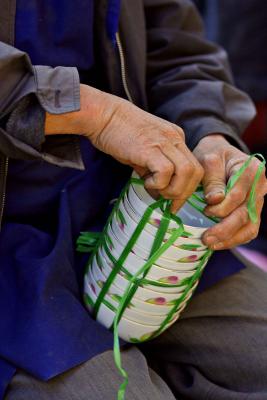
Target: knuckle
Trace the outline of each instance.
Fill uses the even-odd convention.
[[[185,138],[185,134],[183,129],[179,126],[175,124],[171,123],[170,124],[170,128],[172,129],[169,129],[169,135],[171,135],[171,137],[183,139],[184,142]]]
[[[176,129],[178,133],[182,138],[184,141],[185,139],[185,133],[183,129],[181,127],[177,126]]]
[[[251,239],[251,240],[256,238],[258,236],[259,230],[259,226],[254,224],[250,226],[248,230],[248,234]]]
[[[250,165],[248,167],[248,171],[250,179],[253,180],[262,162],[259,159],[255,158],[254,158]],[[261,173],[261,177],[263,177],[265,178],[266,169],[264,166]]]
[[[242,190],[242,189],[235,187],[237,188],[233,188],[230,192],[230,198],[231,200],[234,204],[239,203],[244,200],[245,196],[245,194]]]
[[[181,173],[185,174],[183,175],[188,175],[192,176],[194,174],[195,170],[194,165],[189,162],[185,162],[181,167]]]
[[[225,208],[218,208],[217,206],[216,211],[214,214],[214,216],[215,214],[217,218],[223,218],[227,216],[227,214],[224,209]],[[220,229],[222,229],[221,227]]]
[[[156,187],[156,189],[160,191],[160,193],[165,189],[166,185],[166,183],[162,180],[158,180]]]
[[[215,236],[216,236],[220,239],[223,239],[224,237],[224,233],[225,235],[226,230],[224,226],[221,226],[221,224],[218,224],[216,227],[216,233],[214,228],[214,232]]]
[[[238,218],[242,225],[248,224],[247,223],[249,219],[247,208],[243,207],[239,209],[238,214]]]
[[[170,177],[173,173],[174,171],[174,168],[172,164],[168,162],[167,162],[163,164],[162,165],[159,170],[160,173],[164,175],[170,175]]]
[[[170,188],[166,189],[162,188],[164,189],[160,189],[160,193],[165,199],[169,199],[174,200],[172,199],[177,199],[177,197],[174,193],[173,190],[168,189]]]
[[[195,167],[195,175],[196,179],[200,181],[204,176],[204,168],[198,163]]]
[[[214,153],[209,153],[204,155],[202,160],[203,164],[206,168],[216,168],[220,162],[220,156]]]
[[[170,146],[170,142],[168,138],[167,137],[163,137],[158,143],[157,146],[160,150],[166,151],[169,147]]]
[[[168,187],[164,189],[161,193],[165,198],[174,199],[180,199],[185,196],[183,192],[180,187],[169,185]]]

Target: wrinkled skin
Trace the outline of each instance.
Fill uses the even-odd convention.
[[[249,218],[247,204],[248,198],[260,161],[256,158],[252,160],[248,167],[229,193],[225,196],[225,190],[227,182],[232,175],[236,173],[248,158],[249,156],[230,144],[223,136],[219,135],[206,136],[201,140],[194,150],[194,154],[204,169],[203,185],[206,198],[208,205],[205,211],[206,215],[222,218],[222,221],[211,228],[204,234],[203,239],[204,243],[214,250],[225,249],[231,248],[248,242],[255,238],[258,234],[260,223],[260,217],[264,201],[264,196],[267,191],[267,182],[264,170],[257,185],[256,194],[256,206],[258,217],[258,223],[253,223]]]
[[[178,126],[148,113],[125,100],[115,96],[85,85],[81,85],[81,111],[57,115],[46,114],[45,134],[60,134],[72,133],[86,136],[96,148],[110,155],[121,163],[132,166],[145,181],[145,185],[148,190],[157,191],[164,197],[172,200],[172,211],[176,212],[193,192],[202,180],[208,205],[205,211],[207,215],[219,217],[223,220],[211,228],[204,234],[203,239],[204,243],[214,250],[230,248],[249,241],[256,237],[260,223],[260,216],[267,187],[266,179],[263,173],[257,186],[257,202],[258,223],[253,223],[248,219],[247,204],[248,196],[260,161],[255,159],[231,191],[225,197],[225,187],[228,180],[241,166],[249,156],[231,145],[223,136],[218,134],[210,135],[200,140],[193,153],[187,148],[183,130]]]

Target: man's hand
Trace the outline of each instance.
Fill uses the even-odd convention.
[[[258,223],[253,223],[250,221],[247,209],[247,203],[249,195],[260,161],[254,158],[243,174],[238,180],[232,190],[225,196],[225,189],[228,181],[245,162],[249,156],[233,146],[222,136],[214,134],[203,138],[196,147],[193,153],[204,168],[204,174],[203,183],[206,200],[208,204],[205,211],[206,215],[222,218],[222,221],[206,231],[203,237],[204,244],[215,250],[231,248],[250,241],[257,236],[260,224],[260,217],[264,201],[264,196],[267,192],[267,182],[264,171],[261,176],[256,188],[256,206],[258,217]]]
[[[203,176],[203,168],[186,146],[182,129],[175,125],[152,115],[140,109],[127,101],[115,96],[100,91],[85,85],[81,85],[81,111],[56,116],[47,114],[46,121],[46,134],[67,133],[84,134],[96,148],[110,155],[122,163],[132,166],[140,176],[144,177],[146,188],[156,190],[166,198],[173,200],[172,210],[176,211],[195,190]]]

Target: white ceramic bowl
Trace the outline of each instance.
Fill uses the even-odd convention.
[[[134,343],[142,342],[148,340],[160,327],[160,325],[154,326],[147,324],[141,324],[131,320],[125,317],[125,314],[121,319],[118,326],[118,332],[120,337],[126,341]],[[97,316],[97,320],[108,329],[111,329],[115,316],[115,312],[106,305],[102,303]],[[91,289],[89,285],[85,281],[85,302],[90,312],[91,310],[91,304],[95,303],[97,297]],[[173,317],[169,324],[164,328],[164,330],[168,329],[172,324],[176,322],[180,315],[182,311],[183,307],[181,307],[181,311],[177,312]]]
[[[173,271],[190,271],[195,270],[198,266],[200,257],[202,257],[205,252],[204,251],[198,252],[191,252],[189,253],[185,250],[180,250],[179,248],[181,258],[178,260],[169,259],[162,256],[156,260],[155,264],[163,268],[172,270]],[[124,237],[121,235],[119,240],[111,227],[108,228],[108,234],[117,250],[121,253],[129,239],[125,235]],[[134,245],[132,249],[134,254],[145,261],[149,258],[148,253],[147,254],[141,246]],[[121,242],[124,241],[124,243]]]
[[[138,298],[136,292],[131,301],[131,308],[136,309],[136,311],[147,312],[145,313],[160,315],[167,315],[172,309],[174,305],[172,299],[169,303],[165,297],[160,296],[149,298],[145,301]],[[99,286],[104,285],[107,279],[103,273],[100,269],[95,258],[94,259],[91,268],[92,275]],[[110,287],[108,292],[111,297],[115,296],[119,299],[124,295],[125,289],[121,288],[113,283]]]
[[[163,266],[167,265],[164,263],[170,261],[170,263],[177,262],[181,263],[194,262],[200,259],[205,253],[207,249],[197,251],[187,250],[181,249],[176,246],[172,245],[166,250],[158,260],[158,264]],[[140,255],[143,259],[148,259],[149,257],[152,245],[147,246],[143,240],[143,238],[139,238],[133,247],[134,252]],[[115,218],[111,223],[111,228],[114,234],[123,246],[127,244],[130,238],[126,233],[126,232],[121,230],[120,226]],[[161,261],[162,257],[164,259]]]
[[[207,248],[203,247],[198,251],[191,251],[189,256],[188,253],[183,253],[183,258],[186,262],[180,262],[176,260],[172,260],[162,256],[156,261],[157,265],[158,265],[164,268],[176,271],[188,271],[196,269],[198,265],[195,261],[204,254],[206,249]],[[131,218],[127,212],[122,206],[122,201],[119,208],[121,212],[116,214],[112,221],[112,235],[117,237],[121,235],[121,240],[117,239],[120,243],[123,239],[122,235],[126,236],[130,237],[132,234],[138,223]],[[150,224],[147,224],[141,235],[139,240],[133,249],[140,258],[147,259],[147,253],[142,247],[141,243],[144,242],[143,247],[148,246],[146,247],[150,249],[158,228]],[[181,244],[187,246],[191,244],[195,244],[197,246],[203,243],[198,239],[179,238]],[[151,232],[145,230],[148,226],[152,227]],[[166,238],[169,240],[170,234],[166,234]],[[190,262],[191,257],[194,261]],[[129,225],[130,229],[131,230],[127,230]],[[128,239],[124,238],[124,242]],[[128,232],[131,234],[128,236]],[[194,240],[197,243],[193,243]],[[138,243],[141,246],[137,246]]]
[[[144,229],[148,232],[155,236],[157,232],[159,225],[160,227],[161,218],[157,218],[152,212],[152,214],[149,219],[147,224],[146,224]],[[126,193],[123,200],[125,208],[127,212],[133,220],[137,223],[139,223],[141,219],[141,215],[139,215],[131,205],[128,198],[128,194]],[[166,237],[168,238],[172,235],[173,230],[178,228],[178,225],[174,227],[169,226],[166,233]],[[193,238],[195,239],[196,237],[192,234],[188,232],[182,232],[184,233],[180,236],[183,238]],[[201,240],[201,238],[197,237],[197,239]]]
[[[154,292],[154,291],[165,295],[165,294],[176,295],[184,291],[186,286],[182,285],[176,286],[179,281],[177,277],[173,275],[169,275],[165,280],[165,284],[172,285],[173,285],[173,287],[169,286],[157,286],[158,282],[153,280],[150,280],[150,284],[147,284],[144,288],[149,289]],[[99,253],[101,258],[104,262],[102,263],[103,271],[103,272],[105,276],[109,276],[113,268],[113,264],[112,261],[111,261],[103,248],[99,248]],[[128,281],[128,278],[126,274],[122,271],[120,271],[120,274],[117,274],[117,279],[121,277]],[[122,287],[123,283],[120,279],[120,287]]]
[[[161,287],[158,287],[158,291],[149,289],[147,285],[146,286],[139,286],[136,293],[136,297],[141,300],[144,301],[156,302],[157,297],[164,297],[166,303],[179,299],[183,293],[186,287],[185,286],[181,287],[177,287],[177,293],[172,293],[160,292]],[[99,256],[97,256],[97,260],[92,261],[96,262],[98,267],[106,278],[109,276],[112,271],[112,266],[111,268],[112,263],[107,262],[106,257],[108,257],[101,252],[99,252]],[[118,273],[114,280],[114,285],[124,290],[128,287],[129,281],[126,275],[122,273]]]
[[[143,324],[154,326],[159,325],[165,320],[168,314],[173,307],[172,305],[165,314],[154,314],[150,312],[152,308],[161,307],[151,304],[147,304],[151,306],[150,311],[145,311],[134,306],[133,302],[131,302],[131,306],[125,309],[123,317],[131,320],[138,323]],[[99,280],[94,275],[95,268],[90,269],[84,279],[85,291],[89,297],[94,299],[94,303],[98,296],[105,281],[102,280],[106,278],[104,278],[99,275],[98,274]],[[115,311],[118,307],[121,297],[121,292],[118,296],[118,291],[114,284],[109,290],[105,297],[105,302],[106,306],[110,306]],[[179,313],[179,316],[186,306],[192,295],[198,283],[197,281],[192,288],[188,292],[186,296],[179,306],[176,312],[172,317],[171,321],[176,318]]]
[[[118,328],[119,337],[123,339],[128,342],[137,343],[145,341],[149,339],[161,326],[154,326],[141,324],[122,317],[119,323]],[[102,304],[99,309],[98,316],[97,320],[108,329],[112,328],[112,324],[115,316],[115,313],[104,304]],[[89,290],[89,294],[85,291],[85,300],[87,307],[90,312],[90,307],[89,303],[86,299],[86,295],[89,297],[90,301],[94,302],[94,297],[92,297]],[[178,319],[179,315],[177,315],[175,319],[166,327],[166,329],[174,323]]]
[[[195,272],[195,269],[190,271],[177,271],[174,266],[172,270],[170,270],[162,267],[155,264],[153,264],[147,274],[146,278],[155,281],[168,283],[170,276],[176,277],[176,284],[179,283],[183,284],[182,280],[193,276]],[[131,250],[124,263],[124,268],[134,275],[145,264],[145,260],[140,257]],[[117,261],[124,248],[113,235],[109,228],[108,233],[113,243],[107,243],[110,252]],[[198,263],[196,263],[197,268]]]
[[[166,314],[161,315],[149,313],[138,309],[132,305],[130,305],[124,310],[124,314],[125,318],[132,320],[132,321],[153,326],[157,326],[161,324],[166,318]],[[90,269],[85,277],[85,287],[86,287],[94,293],[97,298],[101,290],[101,287],[93,275]],[[115,293],[109,292],[105,295],[105,301],[116,310],[118,307],[120,300]],[[97,318],[98,320],[98,315]]]
[[[174,301],[180,299],[183,295],[188,286],[183,286],[185,287],[179,288],[180,292],[174,296],[174,294],[171,295],[172,297],[167,298],[165,293],[161,293],[159,297],[159,293],[142,287],[138,287],[137,291],[133,299],[133,303],[142,308],[143,302],[149,303],[146,312],[150,312],[158,314],[155,305],[159,305],[161,310],[165,309],[166,315],[173,308],[171,307],[166,308],[165,305],[169,305],[173,306]],[[99,255],[94,257],[91,265],[91,269],[93,273],[94,280],[100,282],[100,288],[103,285],[112,271],[112,269],[106,260],[107,255],[100,252]],[[114,279],[113,284],[110,288],[115,290],[118,295],[121,296],[123,295],[124,291],[129,286],[129,281],[118,273]],[[183,301],[183,304],[189,298],[195,289],[198,284],[198,281],[196,281],[188,293],[186,297]],[[143,299],[137,298],[138,291],[140,291]]]
[[[124,203],[127,202],[127,198],[124,198],[120,203],[112,222],[116,221],[117,228],[124,233],[127,237],[131,237],[135,230],[138,224],[137,220],[139,219],[139,215],[134,218],[127,212]],[[146,225],[143,230],[138,239],[137,244],[146,249],[151,249],[155,238],[160,221],[159,223],[147,224],[150,228],[148,231]],[[174,242],[174,246],[186,250],[191,249],[191,251],[198,251],[205,250],[208,248],[202,243],[201,239],[183,237],[181,236]],[[171,235],[167,232],[165,235],[164,240],[167,241]],[[133,213],[135,212],[132,210],[130,211]],[[130,207],[128,204],[128,210]]]
[[[210,219],[197,210],[188,203],[185,203],[183,207],[178,211],[177,216],[181,218],[184,225],[185,230],[190,233],[193,237],[200,238],[207,228],[213,226],[214,222]],[[144,213],[148,206],[154,203],[155,201],[149,194],[145,189],[143,185],[133,183],[130,186],[128,192],[128,199],[130,204],[135,212],[141,217]],[[159,208],[154,210],[151,216],[151,219],[158,220],[162,219],[162,213]],[[169,227],[172,228],[177,228],[177,224],[173,221],[171,221]],[[138,177],[134,173],[133,176]]]

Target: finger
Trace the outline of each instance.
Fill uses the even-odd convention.
[[[174,199],[175,201],[172,207],[172,211],[176,211],[186,200],[195,190],[202,178],[203,170],[187,148],[180,150],[180,147],[178,148],[171,146],[168,148],[163,148],[164,153],[173,163],[175,167],[175,171],[170,182],[169,186],[160,192],[165,198]]]
[[[204,157],[202,161],[202,165],[204,169],[204,176],[202,181],[204,190],[205,198],[208,204],[212,205],[217,204],[223,201],[225,197],[226,182],[226,178],[225,165],[224,161],[221,157],[216,154],[209,154]]]
[[[212,206],[208,206],[205,210],[205,214],[209,216],[215,216],[221,218],[223,218],[229,215],[243,203],[248,196],[255,177],[256,171],[255,167],[251,165],[252,166],[248,167],[240,177],[234,186],[226,195],[224,200],[220,204]],[[240,169],[241,165],[236,165],[234,169],[232,169],[230,178]]]
[[[145,187],[148,189],[161,190],[168,186],[170,182],[175,169],[173,164],[158,148],[154,148],[147,157],[145,162],[147,170],[151,173],[145,177]]]
[[[217,243],[226,241],[229,237],[233,237],[239,230],[249,222],[249,217],[247,208],[245,204],[237,209],[231,214],[223,219],[223,220],[207,230],[204,234],[202,239],[205,245],[211,247]]]
[[[206,231],[203,237],[203,242],[211,248],[211,249],[216,250],[231,248],[236,246],[247,242],[252,240],[258,232],[260,224],[260,215],[264,204],[263,198],[258,200],[256,208],[257,208],[258,222],[254,225],[249,219],[248,213],[245,205],[241,206],[239,209],[234,211],[231,215],[227,217],[222,221],[213,227]]]
[[[259,223],[255,224],[251,222],[249,222],[246,226],[242,227],[232,238],[225,241],[224,242],[220,242],[211,247],[214,250],[224,250],[233,248],[238,246],[244,244],[248,243],[257,237],[259,232]]]

